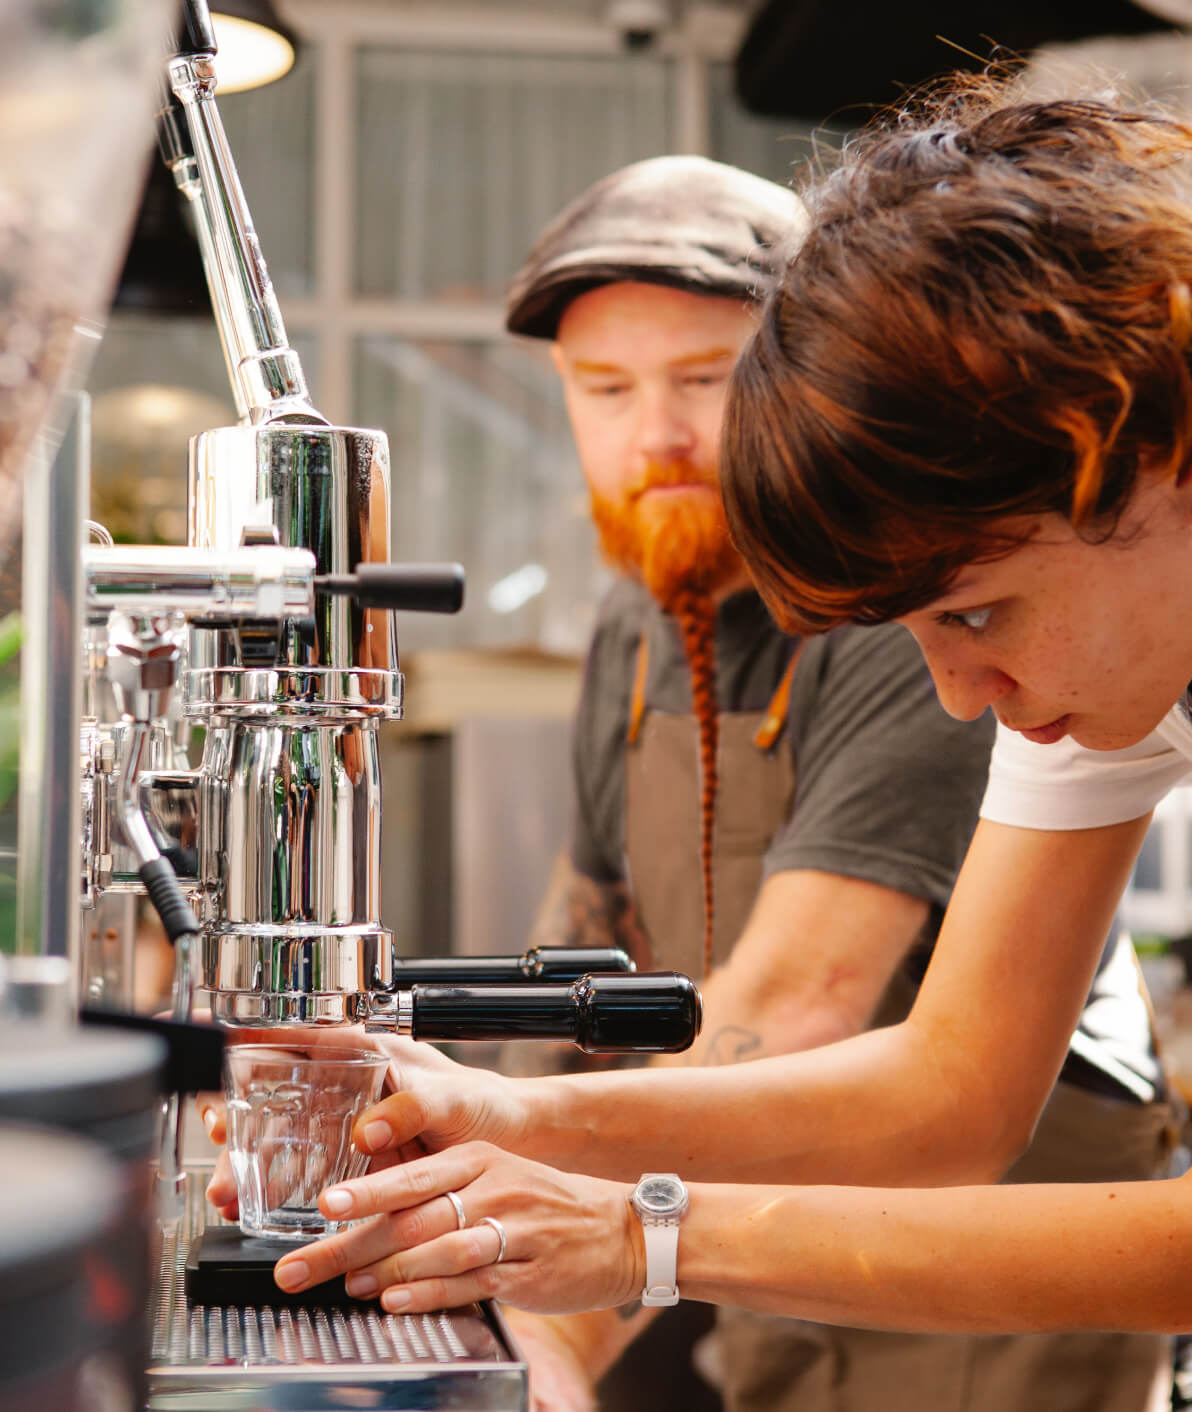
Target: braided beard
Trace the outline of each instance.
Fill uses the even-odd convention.
[[[677,597],[673,610],[678,622],[691,673],[693,708],[698,727],[700,780],[700,857],[704,907],[703,976],[707,977],[712,971],[715,904],[714,871],[715,804],[718,788],[717,764],[719,725],[716,691],[715,606],[709,595],[681,594]]]
[[[741,573],[741,561],[729,536],[715,475],[684,462],[653,463],[619,500],[592,493],[592,512],[605,556],[614,567],[640,578],[662,608],[677,619],[691,673],[693,709],[698,726],[700,782],[700,857],[704,904],[703,975],[711,972],[714,923],[714,889],[713,860],[719,726],[716,690],[715,627],[715,593]],[[644,495],[650,487],[691,486],[691,490],[656,496]]]

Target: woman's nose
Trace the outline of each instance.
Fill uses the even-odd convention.
[[[966,721],[977,719],[986,710],[1014,690],[1015,682],[1009,675],[995,667],[978,663],[969,664],[928,655],[927,662],[939,701],[946,712],[955,719]]]

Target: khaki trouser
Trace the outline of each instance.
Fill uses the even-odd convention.
[[[946,1412],[1156,1412],[1170,1407],[1170,1341],[1156,1335],[1089,1333],[994,1336],[902,1334],[835,1328],[726,1309],[720,1311],[713,1354],[727,1412]],[[1133,1105],[1060,1083],[1046,1106],[1030,1148],[1006,1178],[1009,1182],[1144,1179],[1160,1171],[1166,1159],[1169,1111],[1165,1104]]]

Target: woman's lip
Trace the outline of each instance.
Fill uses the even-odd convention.
[[[1015,728],[1026,740],[1045,745],[1057,742],[1067,734],[1069,716],[1066,714],[1053,721],[1044,725],[1030,729]]]

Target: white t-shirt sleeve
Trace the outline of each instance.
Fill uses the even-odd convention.
[[[1052,745],[1038,745],[999,725],[980,817],[996,822],[1037,829],[1072,830],[1099,827],[1146,815],[1174,786],[1192,776],[1192,723],[1176,708],[1148,738],[1122,751],[1092,751],[1067,738]]]

